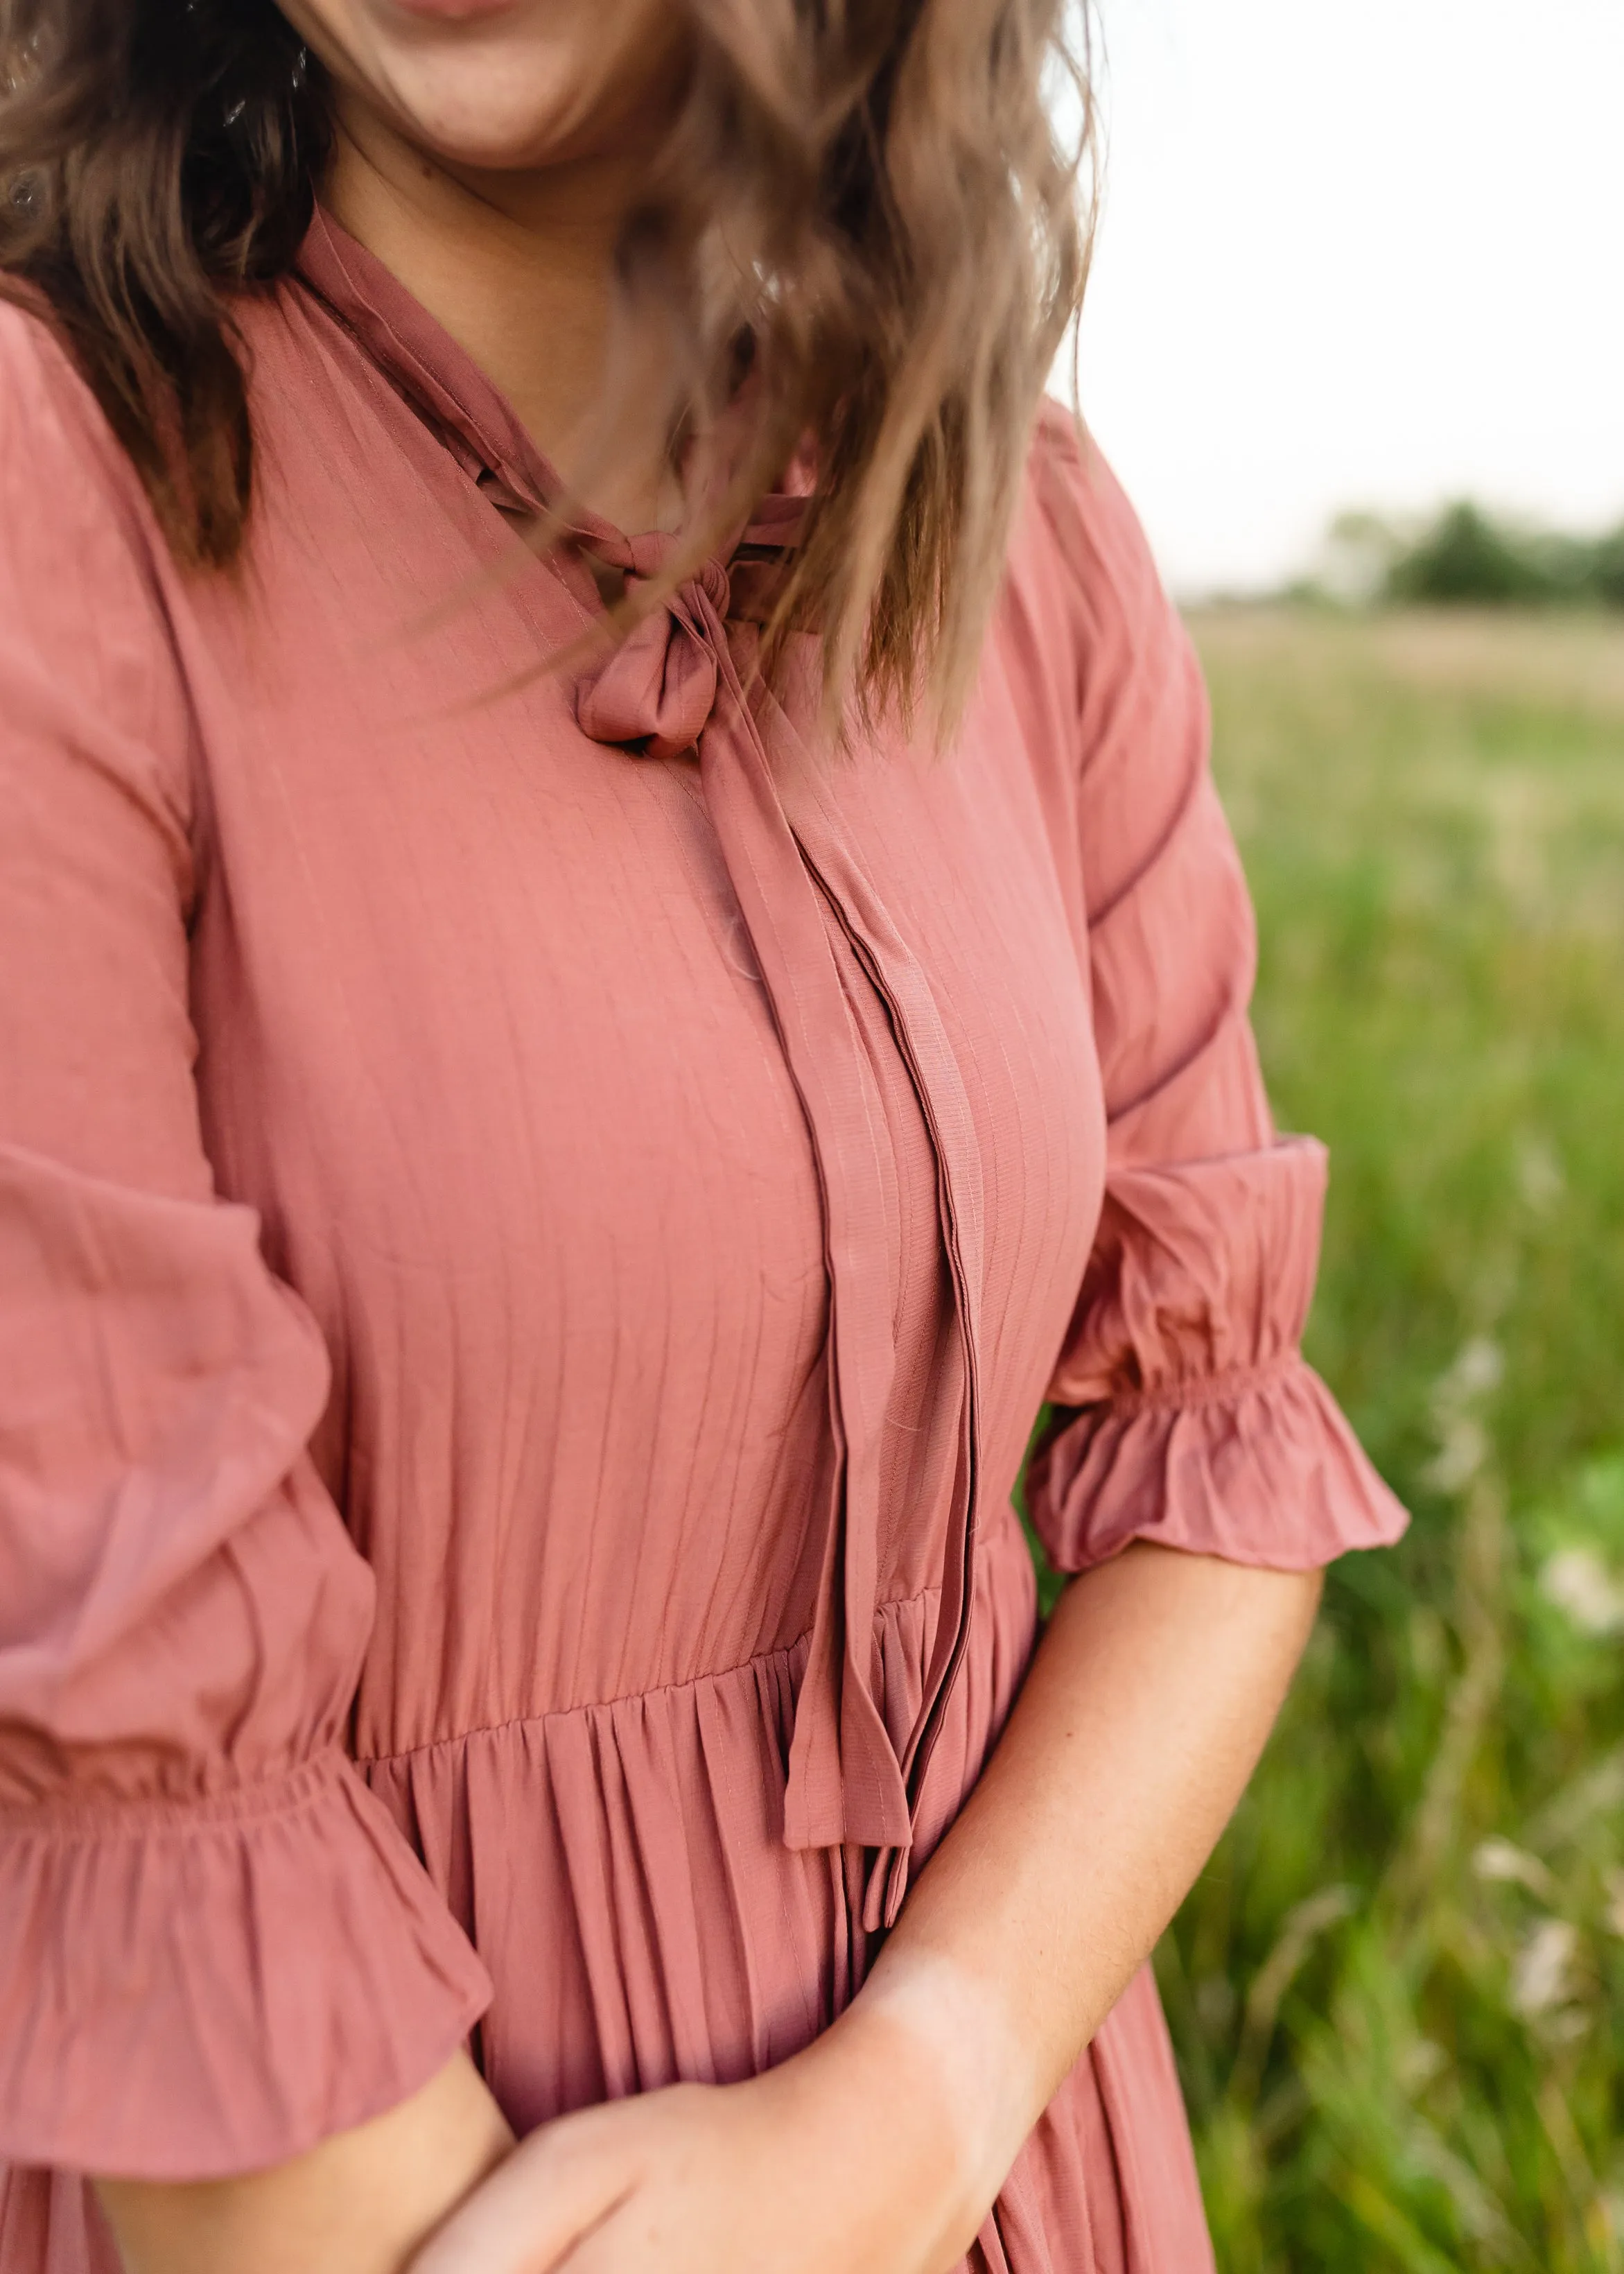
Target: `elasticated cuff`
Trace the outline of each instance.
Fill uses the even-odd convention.
[[[1390,1545],[1406,1528],[1408,1515],[1377,1473],[1325,1386],[1302,1359],[1293,1352],[1256,1372],[1181,1385],[1176,1393],[1117,1399],[1060,1416],[1034,1457],[1027,1479],[1027,1507],[1054,1567],[1077,1573],[1105,1561],[1137,1538],[1251,1565],[1303,1571],[1322,1566],[1349,1550]]]
[[[269,2165],[397,2105],[432,2076],[462,2041],[492,1995],[485,1971],[395,1826],[346,1758],[334,1751],[271,1783],[204,1803],[67,1804],[0,1814],[0,2159],[154,2180],[208,2179]]]

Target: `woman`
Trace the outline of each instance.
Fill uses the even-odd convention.
[[[1309,1631],[1323,1562],[1402,1523],[1295,1348],[1312,1277],[1322,1156],[1272,1132],[1244,1017],[1253,951],[1243,882],[1207,778],[1199,677],[1121,493],[1040,388],[1081,285],[1079,222],[1041,102],[1054,0],[9,0],[0,344],[4,1424],[0,1501],[0,2264],[7,2274],[421,2269],[421,2274],[751,2270],[1190,2274],[1211,2260],[1148,1951],[1234,1806]],[[1036,1523],[1070,1584],[1041,1640],[1011,1490],[1042,1397],[1060,1408],[1030,1483]]]

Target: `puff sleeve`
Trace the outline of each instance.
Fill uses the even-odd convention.
[[[199,858],[186,698],[163,611],[162,550],[140,495],[85,389],[39,323],[8,306],[0,325],[0,2159],[157,2179],[217,2175],[274,2162],[400,2101],[449,2058],[489,1996],[485,1972],[410,1850],[346,1757],[342,1738],[372,1616],[372,1584],[304,1449],[327,1395],[327,1359],[312,1316],[262,1261],[254,1213],[216,1197],[199,1133],[188,1005],[188,927]]]
[[[1302,1570],[1397,1538],[1407,1520],[1299,1349],[1314,1282],[1327,1163],[1320,1143],[1274,1133],[1247,1016],[1256,958],[1252,914],[1240,864],[1209,773],[1206,695],[1191,643],[1164,593],[1133,512],[1098,453],[1055,413],[1039,436],[1038,488],[1071,599],[1082,745],[1078,821],[1092,998],[1108,1123],[1106,1190],[1095,1243],[1049,1393],[1056,1411],[1028,1472],[1028,1506],[1049,1556],[1059,1570],[1085,1570],[1139,1538],[1250,1564]]]

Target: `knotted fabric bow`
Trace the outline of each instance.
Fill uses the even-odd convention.
[[[830,1301],[829,1401],[838,1460],[808,1658],[797,1706],[786,1791],[785,1840],[793,1848],[857,1843],[878,1851],[864,1909],[870,1928],[894,1917],[904,1891],[919,1787],[966,1639],[977,1472],[976,1312],[981,1245],[979,1173],[967,1098],[929,986],[847,842],[782,709],[758,686],[747,696],[728,637],[728,572],[710,561],[577,681],[576,718],[588,736],[664,759],[697,745],[702,787],[800,1097],[819,1170]],[[959,1328],[960,1444],[935,1645],[914,1728],[893,1736],[876,1700],[880,1450],[895,1365],[883,1168],[865,1101],[858,1051],[829,930],[831,912],[887,1005],[925,1115],[938,1163],[938,1201]],[[613,562],[632,580],[655,577],[670,555],[671,538],[618,539]],[[774,778],[762,722],[798,757],[793,792]]]
[[[585,734],[606,743],[638,744],[648,757],[668,759],[696,744],[717,704],[720,655],[727,647],[724,627],[730,599],[729,577],[719,561],[707,561],[695,576],[672,594],[665,606],[643,617],[595,671],[576,683],[576,717]],[[627,540],[628,589],[658,575],[672,540],[642,538]]]

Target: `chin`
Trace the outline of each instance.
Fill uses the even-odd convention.
[[[453,64],[443,69],[425,64],[389,73],[389,92],[400,119],[413,141],[450,164],[488,170],[515,170],[545,165],[571,154],[581,123],[569,83],[548,84],[544,73],[491,72]]]
[[[605,110],[615,110],[630,51],[658,49],[660,43],[643,0],[345,0],[351,36],[342,42],[375,95],[382,97],[410,139],[447,162],[472,169],[509,170],[539,167],[576,155],[603,126]],[[342,13],[330,0],[317,0],[310,13],[330,20]],[[629,37],[636,18],[643,38]]]

